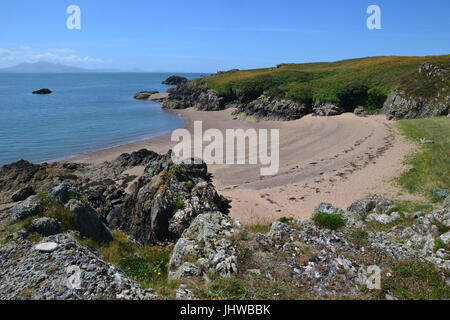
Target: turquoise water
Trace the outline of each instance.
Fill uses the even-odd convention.
[[[149,90],[166,91],[169,87],[160,83],[171,74],[141,73],[123,73],[105,74],[44,74],[40,75],[30,74],[0,74],[0,166],[9,163],[23,159],[34,162],[42,162],[62,159],[85,152],[101,149],[166,133],[185,125],[184,119],[175,114],[162,110],[159,104],[149,101],[139,101],[132,98],[137,91]],[[30,92],[41,88],[48,88],[54,92],[49,95],[34,95]],[[201,74],[177,74],[191,79],[201,76]]]

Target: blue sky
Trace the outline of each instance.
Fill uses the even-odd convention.
[[[349,58],[384,55],[433,55],[450,53],[450,0],[377,0],[369,1],[361,0],[329,1],[279,0],[275,1],[229,0],[154,1],[150,0],[46,0],[37,1],[11,0],[2,0],[0,4],[0,68],[27,61],[31,62],[42,60],[90,68],[115,68],[127,70],[182,72],[212,72],[236,68],[243,69],[273,66],[283,62],[299,62],[332,61]],[[366,26],[367,15],[366,10],[369,5],[378,5],[381,9],[382,30],[368,30]],[[66,26],[67,15],[66,8],[73,3],[81,8],[81,30],[69,30]]]

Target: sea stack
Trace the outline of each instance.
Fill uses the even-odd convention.
[[[52,93],[52,91],[46,88],[42,88],[44,89],[40,89],[32,92],[32,94],[48,94]]]

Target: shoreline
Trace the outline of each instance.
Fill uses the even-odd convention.
[[[198,120],[202,121],[204,131],[210,128],[216,128],[220,130],[243,128],[267,129],[276,128],[280,130],[280,170],[275,176],[263,177],[259,175],[260,165],[208,165],[208,170],[212,175],[212,181],[218,192],[231,200],[230,217],[250,225],[267,223],[283,217],[309,218],[314,208],[321,202],[329,202],[344,209],[352,203],[370,193],[374,193],[409,200],[423,200],[421,198],[407,194],[392,183],[393,179],[398,176],[406,169],[402,161],[415,147],[412,143],[403,138],[383,115],[372,116],[361,118],[349,113],[333,117],[314,117],[309,115],[295,121],[275,121],[233,120],[231,115],[232,109],[217,111],[200,111],[189,109],[169,110],[185,118],[187,124],[183,127],[193,133],[193,121]],[[123,153],[129,153],[144,148],[160,153],[165,153],[177,143],[170,140],[170,133],[101,150],[82,154],[64,161],[96,164],[112,160]]]

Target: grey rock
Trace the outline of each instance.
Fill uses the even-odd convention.
[[[13,219],[18,219],[22,220],[27,218],[30,217],[41,214],[43,210],[42,206],[37,198],[38,197],[33,195],[33,196],[28,197],[26,200],[21,202],[17,204],[11,209],[10,214]]]
[[[71,199],[77,199],[81,196],[78,190],[69,184],[68,184],[63,183],[58,185],[51,189],[48,193],[49,197],[54,200],[63,204],[65,204]]]
[[[445,233],[440,235],[440,239],[447,245],[450,245],[450,231],[448,231]]]
[[[370,214],[366,217],[366,221],[368,222],[375,221],[381,224],[387,224],[392,223],[400,219],[400,215],[396,212],[393,212],[393,213],[389,215],[385,214],[381,214],[375,213]]]
[[[176,296],[176,300],[192,300],[194,299],[194,295],[192,291],[188,289],[186,285],[182,284],[181,283],[176,292],[175,298]]]
[[[313,115],[316,116],[334,116],[342,114],[344,111],[343,109],[335,105],[330,103],[320,102],[316,102],[313,109]]]
[[[148,100],[150,96],[154,95],[152,94],[158,93],[158,91],[140,91],[142,92],[137,93],[134,95],[134,99],[141,100]]]
[[[368,115],[367,114],[364,108],[365,107],[357,107],[356,109],[355,107],[354,114],[360,117],[364,117]]]
[[[43,218],[38,218],[33,220],[31,225],[33,233],[34,232],[36,232],[44,236],[48,236],[57,234],[62,232],[62,226],[60,222],[58,220],[46,217],[41,217]]]
[[[0,248],[0,299],[5,300],[27,299],[36,300],[61,300],[65,299],[78,300],[143,299],[154,299],[158,297],[153,290],[144,290],[134,281],[129,278],[124,272],[112,265],[103,261],[93,252],[88,248],[80,245],[71,234],[65,233],[44,238],[41,244],[46,243],[53,243],[58,245],[52,252],[43,252],[35,249],[34,245],[28,241],[18,242],[8,242]],[[79,281],[69,281],[71,276],[76,280],[79,274]],[[72,287],[68,283],[79,284],[79,286]]]
[[[450,208],[450,195],[448,195],[445,199],[443,203],[443,207],[446,208]]]
[[[278,221],[276,221],[272,223],[270,230],[268,234],[268,237],[275,240],[281,240],[285,237],[289,236],[291,230],[288,225],[285,224]]]
[[[193,277],[199,277],[202,275],[202,271],[200,268],[193,264],[188,262],[184,262],[176,271],[171,273],[169,277],[171,279],[179,279]]]
[[[70,199],[66,205],[66,207],[74,214],[73,221],[73,226],[75,230],[79,231],[81,236],[91,238],[97,241],[109,241],[112,239],[112,235],[102,222],[98,214],[90,205],[74,199]]]
[[[202,214],[196,217],[177,242],[174,248],[169,264],[169,278],[174,279],[178,279],[190,274],[185,269],[194,271],[194,275],[198,275],[198,269],[202,274],[207,271],[214,273],[222,277],[227,277],[237,271],[237,251],[233,244],[229,239],[234,233],[242,231],[238,224],[222,213],[218,212],[211,212]],[[195,259],[197,265],[192,264]]]
[[[392,200],[391,200],[378,195],[368,195],[363,199],[355,202],[349,206],[347,210],[359,214],[361,217],[365,217],[368,213],[373,211],[377,213],[385,213],[396,206]]]
[[[55,251],[58,247],[58,244],[54,242],[44,242],[37,244],[35,247],[35,249],[41,252],[51,252]]]

